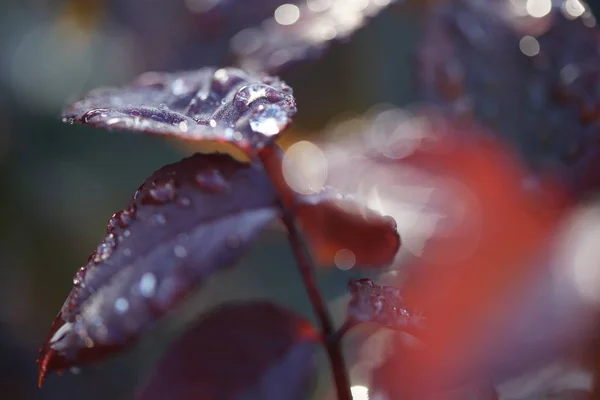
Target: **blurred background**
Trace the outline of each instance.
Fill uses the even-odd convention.
[[[130,399],[136,386],[147,375],[169,341],[205,309],[234,298],[271,297],[310,316],[311,311],[284,237],[278,231],[267,232],[238,268],[213,277],[192,300],[159,324],[158,328],[130,352],[72,374],[50,377],[42,390],[37,389],[37,351],[72,285],[70,279],[103,237],[107,218],[124,206],[142,181],[158,168],[197,150],[188,145],[140,135],[112,132],[60,123],[60,109],[91,88],[124,84],[138,74],[150,70],[178,70],[229,64],[229,39],[242,29],[272,16],[279,0],[243,0],[247,5],[227,9],[236,15],[223,27],[219,13],[206,13],[211,1],[172,0],[3,0],[0,6],[0,177],[2,213],[0,252],[0,396],[4,399]],[[298,140],[319,141],[322,130],[333,121],[349,118],[382,103],[402,107],[414,103],[413,55],[424,21],[424,2],[410,1],[394,5],[346,43],[335,43],[320,60],[307,62],[281,75],[294,89],[299,111],[282,144],[286,146]],[[338,321],[343,317],[347,278],[370,276],[361,272],[334,268],[322,271],[322,286]],[[589,1],[590,8],[598,9],[598,1]]]
[[[2,214],[0,250],[0,391],[2,399],[129,399],[137,383],[148,373],[167,342],[194,316],[214,304],[236,297],[271,296],[310,315],[310,308],[296,272],[286,242],[280,232],[267,233],[239,267],[210,281],[184,311],[178,312],[158,327],[155,333],[126,355],[83,369],[79,375],[52,376],[41,391],[37,389],[35,359],[51,323],[70,290],[72,276],[102,239],[107,219],[126,204],[140,183],[159,167],[194,151],[185,145],[154,138],[62,124],[59,115],[63,107],[90,88],[123,84],[141,72],[152,70],[175,70],[227,65],[228,39],[240,29],[234,25],[218,29],[219,15],[200,16],[198,5],[189,0],[3,0],[0,6],[0,171]],[[420,28],[421,8],[402,4],[376,18],[371,25],[357,34],[350,43],[334,45],[320,61],[303,65],[282,76],[294,88],[299,110],[287,143],[304,138],[312,141],[331,119],[363,112],[376,103],[408,104],[411,98],[411,52]],[[278,1],[244,0],[257,6],[243,6],[234,21],[244,27],[271,17]],[[354,272],[332,270],[323,272],[323,288],[331,301],[345,294],[346,281]],[[338,318],[342,318],[343,302],[334,303]]]

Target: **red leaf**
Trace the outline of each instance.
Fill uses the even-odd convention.
[[[205,68],[200,70],[176,73],[161,73],[151,72],[141,75],[130,85],[123,88],[96,89],[64,111],[63,116],[66,122],[87,124],[108,129],[118,129],[150,134],[164,135],[189,140],[212,140],[231,143],[247,151],[270,142],[287,127],[296,111],[296,107],[291,88],[278,79],[261,74],[251,75],[239,69],[229,68],[217,69]]]
[[[155,172],[139,189],[131,202],[124,210],[113,215],[107,226],[107,236],[90,257],[88,264],[81,268],[74,277],[74,287],[57,318],[41,351],[39,362],[40,385],[48,371],[94,361],[129,344],[148,329],[158,318],[178,304],[179,300],[196,287],[209,275],[234,263],[256,237],[278,214],[276,194],[264,170],[254,165],[241,163],[224,154],[197,154],[174,164],[168,165]]]
[[[355,199],[347,198],[333,190],[325,190],[318,194],[300,197],[294,209],[299,222],[305,234],[305,239],[317,262],[324,265],[330,265],[335,264],[342,268],[351,267],[355,264],[360,267],[379,267],[388,266],[394,259],[400,247],[400,238],[393,218],[384,216],[368,208]]]
[[[300,400],[306,398],[311,376],[314,371],[313,356],[319,336],[309,321],[293,312],[266,302],[227,305],[211,313],[189,330],[171,346],[148,381],[139,392],[137,399],[148,400],[171,398],[180,400],[213,399]]]
[[[333,265],[340,252],[346,253],[351,262],[350,268],[355,264],[362,267],[379,267],[391,264],[400,246],[400,238],[393,218],[382,216],[351,197],[347,197],[329,188],[318,193],[310,195],[303,195],[294,191],[287,183],[282,170],[283,152],[280,148],[270,147],[262,150],[260,155],[286,206],[291,210],[302,227],[309,248],[318,263],[325,265]]]
[[[423,257],[408,265],[408,277],[403,280],[402,291],[408,306],[420,309],[426,319],[426,328],[420,336],[422,343],[415,349],[400,346],[386,373],[386,384],[393,388],[414,391],[414,398],[400,390],[405,399],[421,398],[438,384],[459,383],[468,377],[486,378],[486,374],[504,373],[526,367],[533,355],[540,356],[538,342],[526,335],[525,326],[530,333],[538,327],[557,326],[562,317],[566,322],[565,305],[551,293],[555,290],[545,258],[560,224],[571,203],[558,189],[545,182],[532,180],[530,174],[506,148],[485,134],[464,126],[458,132],[451,126],[437,126],[432,127],[437,135],[418,146],[412,154],[404,158],[401,162],[434,174],[440,179],[448,180],[463,188],[462,195],[453,197],[456,204],[468,204],[468,213],[445,235],[434,235],[426,245]],[[551,344],[559,335],[539,331],[539,336],[548,336]],[[509,354],[519,348],[520,354]],[[550,343],[541,338],[539,343]],[[522,365],[512,365],[516,361]]]

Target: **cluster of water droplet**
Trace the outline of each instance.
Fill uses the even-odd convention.
[[[395,329],[417,330],[422,328],[422,317],[418,314],[408,309],[400,294],[400,290],[393,287],[376,285],[372,280],[364,278],[365,279],[351,280],[348,285],[349,290],[351,294],[351,298],[348,304],[347,319],[353,322],[374,322]]]
[[[129,86],[119,89],[97,89],[75,103],[65,111],[63,121],[70,123],[76,122],[111,129],[120,129],[155,134],[170,135],[187,139],[232,142],[242,148],[261,146],[286,128],[296,111],[296,107],[291,88],[276,77],[252,75],[234,67],[217,69],[205,68],[194,72],[170,73],[147,73],[140,76]]]

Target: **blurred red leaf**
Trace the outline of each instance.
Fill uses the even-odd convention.
[[[276,194],[264,170],[256,165],[241,163],[224,154],[197,154],[179,162],[165,166],[157,171],[139,188],[130,204],[122,211],[113,215],[107,226],[107,236],[90,257],[88,264],[81,268],[74,277],[74,286],[51,329],[39,358],[40,385],[48,371],[95,361],[126,346],[147,330],[158,318],[178,304],[180,300],[211,274],[234,263],[263,229],[279,214]]]
[[[507,364],[517,362],[513,369],[525,368],[529,358],[539,356],[536,339],[527,337],[523,327],[543,330],[537,335],[548,336],[538,342],[547,344],[549,353],[555,350],[549,344],[564,333],[544,332],[544,327],[558,327],[566,306],[556,298],[546,258],[558,227],[569,208],[570,200],[554,185],[536,178],[498,141],[472,127],[439,124],[432,127],[436,134],[420,144],[412,154],[402,159],[402,163],[430,172],[463,188],[461,196],[455,197],[453,202],[470,204],[469,212],[449,235],[433,235],[425,247],[424,256],[407,265],[407,276],[402,284],[402,292],[409,307],[420,309],[427,320],[426,327],[420,336],[421,342],[417,349],[406,349],[399,339],[397,349],[384,374],[391,388],[414,391],[414,397],[400,391],[405,398],[422,398],[424,390],[430,390],[437,383],[463,379],[471,375],[486,379],[486,374],[506,372]],[[508,354],[520,350],[521,354]]]
[[[252,75],[235,68],[204,68],[199,70],[176,73],[165,73],[149,72],[138,77],[131,85],[121,88],[95,89],[65,110],[62,116],[65,122],[86,124],[107,129],[116,129],[151,134],[164,135],[187,140],[210,140],[231,143],[248,151],[270,142],[287,127],[296,111],[292,89],[279,79],[259,73]]]
[[[148,381],[139,392],[137,399],[148,400],[172,398],[179,400],[215,399],[224,400],[232,399],[259,400],[299,400],[307,398],[310,379],[314,371],[313,356],[320,337],[308,320],[291,311],[266,302],[253,302],[241,304],[231,304],[212,312],[192,327],[171,346]]]
[[[353,263],[360,267],[380,267],[389,265],[393,260],[400,247],[400,239],[394,220],[369,209],[356,199],[344,195],[330,188],[325,189],[318,193],[306,195],[295,192],[287,183],[282,171],[283,152],[278,148],[266,148],[261,151],[261,157],[285,204],[293,212],[303,231],[305,239],[316,262],[323,265],[333,265],[340,251],[349,252],[347,256],[353,259]]]

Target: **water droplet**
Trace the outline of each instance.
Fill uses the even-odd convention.
[[[391,216],[387,215],[383,217],[384,220],[391,229],[395,231],[397,230],[397,223],[395,219]]]
[[[81,116],[81,120],[85,123],[90,123],[94,119],[97,117],[104,118],[106,117],[106,113],[110,110],[103,108],[99,108],[97,109],[93,109],[86,112]]]
[[[179,258],[183,258],[187,257],[188,253],[186,248],[184,246],[180,245],[176,245],[174,248],[174,254]]]
[[[260,99],[266,99],[273,92],[277,92],[272,88],[263,84],[250,84],[245,86],[244,86],[237,91],[233,99],[233,102],[239,109],[244,110],[248,108],[252,103]]]
[[[354,266],[356,262],[356,258],[355,253],[350,250],[346,249],[342,249],[337,251],[334,257],[334,262],[337,267],[342,270],[346,270],[350,269]]]
[[[188,123],[185,121],[181,121],[178,126],[179,126],[180,131],[184,133],[188,131]]]
[[[251,129],[255,132],[260,133],[266,136],[271,136],[276,135],[287,126],[289,119],[287,114],[281,107],[271,104],[264,106],[260,106],[251,116],[249,121]]]
[[[128,311],[129,307],[129,303],[127,299],[120,297],[115,302],[114,307],[117,312],[121,314],[122,314]]]
[[[52,349],[59,352],[67,348],[68,344],[66,340],[64,340],[67,336],[73,329],[73,323],[67,322],[58,329],[54,334],[49,341],[49,344]]]
[[[160,205],[165,204],[175,199],[177,195],[177,191],[175,183],[173,180],[170,180],[166,182],[155,182],[142,199],[142,203],[147,204],[153,204]]]
[[[152,214],[151,220],[152,224],[157,225],[163,225],[167,222],[166,217],[162,214],[154,214],[153,216]]]
[[[179,197],[178,204],[181,206],[185,207],[190,206],[191,202],[189,198],[185,197],[181,197],[180,199]]]
[[[115,235],[111,233],[111,234],[107,235],[106,237],[100,244],[97,248],[93,258],[94,263],[99,263],[108,259],[112,255],[113,251],[116,246],[116,240]]]
[[[211,192],[216,193],[222,192],[229,189],[229,184],[223,176],[219,171],[212,169],[214,170],[203,171],[196,174],[195,178],[195,182],[197,186],[203,190]]]
[[[139,289],[142,296],[149,298],[153,296],[155,292],[157,280],[153,273],[145,273],[142,277],[139,284]]]
[[[126,257],[130,257],[132,253],[131,249],[129,248],[125,248],[123,252]]]
[[[77,286],[81,285],[85,277],[86,271],[87,271],[86,267],[81,267],[76,273],[73,278],[73,283],[76,287]]]

